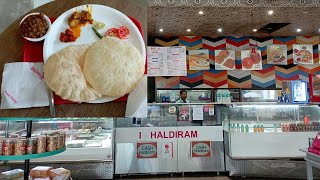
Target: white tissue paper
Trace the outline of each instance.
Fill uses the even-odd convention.
[[[36,63],[20,62],[15,63],[8,63],[4,66],[2,82],[1,89],[1,109],[14,109],[21,108],[38,107],[49,106],[48,90],[44,80],[43,69],[43,63]]]
[[[147,75],[144,75],[140,82],[139,83],[136,87],[129,95],[127,101],[126,112],[125,116],[128,117],[143,118],[147,118],[147,93]]]

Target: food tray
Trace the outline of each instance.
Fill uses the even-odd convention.
[[[25,62],[43,62],[43,45],[44,41],[37,42],[33,42],[26,40],[24,40],[23,52],[23,56],[22,61]],[[73,104],[76,102],[67,101],[69,100],[64,100],[60,97],[56,95],[54,95],[54,104]],[[141,25],[139,21],[132,17],[128,16],[137,27],[141,33],[143,38],[143,33]],[[128,95],[128,94],[124,96],[117,99],[111,102],[123,102],[127,101]],[[145,75],[147,71],[147,63],[145,63]],[[56,18],[50,18],[50,19],[52,23],[54,22]]]

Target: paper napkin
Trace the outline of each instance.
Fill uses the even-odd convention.
[[[43,63],[36,63],[20,62],[15,63],[9,63],[5,64],[3,74],[1,89],[1,109],[10,109],[23,108],[36,107],[49,106],[48,90],[44,80],[43,69]]]

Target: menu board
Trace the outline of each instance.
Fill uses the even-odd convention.
[[[294,64],[313,64],[313,49],[312,45],[302,44],[293,44],[293,58]]]
[[[267,63],[269,64],[286,65],[287,65],[287,46],[285,45],[268,45],[267,48]]]
[[[186,76],[187,74],[186,53],[186,47],[184,46],[176,46],[172,47],[149,47],[147,48],[148,60],[148,76]]]
[[[209,50],[189,50],[189,70],[209,70],[210,68]]]
[[[242,50],[241,52],[242,66],[242,70],[262,70],[262,65],[261,50],[257,50],[253,49],[251,50]]]
[[[218,70],[234,70],[235,68],[235,51],[233,50],[215,50],[215,69]]]

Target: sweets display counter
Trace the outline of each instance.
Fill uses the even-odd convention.
[[[66,132],[65,151],[54,156],[50,156],[37,159],[32,159],[30,163],[30,167],[33,167],[37,165],[43,165],[55,167],[64,167],[72,171],[72,178],[81,179],[113,179],[113,130],[114,124],[113,118],[54,118],[56,119],[49,118],[47,119],[33,119],[32,136],[35,136],[51,130],[63,130]],[[9,121],[0,125],[0,130],[4,136],[10,137],[25,136],[26,134],[25,127],[26,119],[18,119],[15,121]],[[8,161],[10,162],[3,161],[0,166],[0,170],[7,170],[21,167],[22,162],[18,160],[16,161]]]
[[[298,149],[309,147],[310,139],[315,137],[320,128],[319,124],[320,114],[320,107],[313,105],[267,104],[253,104],[231,105],[222,109],[228,115],[223,119],[224,137],[227,169],[232,176],[254,176],[285,177],[301,178],[306,176],[305,162],[303,160],[305,154]]]
[[[184,105],[170,104],[156,104],[148,106],[148,118],[144,119],[135,119],[117,118],[116,124],[115,163],[116,161],[115,173],[120,175],[141,173],[153,174],[157,173],[196,172],[202,172],[206,171],[213,172],[220,172],[225,171],[224,157],[223,136],[219,110],[212,105],[197,104],[197,105],[188,104]]]

